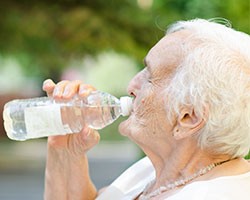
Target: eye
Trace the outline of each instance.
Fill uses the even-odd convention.
[[[152,78],[150,73],[147,69],[145,72],[146,78],[149,83],[152,83]]]
[[[149,78],[146,80],[150,83],[152,83],[152,82],[151,78]]]

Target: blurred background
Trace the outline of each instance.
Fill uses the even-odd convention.
[[[163,36],[168,25],[178,20],[185,20],[195,18],[203,18],[207,19],[220,17],[228,19],[235,29],[250,33],[250,0],[112,0],[45,0],[41,1],[23,0],[1,0],[0,5],[0,109],[2,113],[4,104],[11,99],[35,97],[45,95],[41,89],[43,80],[50,78],[56,81],[67,79],[80,79],[93,85],[100,90],[109,92],[119,97],[126,94],[126,87],[129,81],[143,66],[142,61],[148,50]],[[0,200],[43,200],[44,169],[46,156],[46,139],[40,139],[21,142],[12,141],[7,138],[3,126],[2,114],[0,122]],[[126,139],[119,135],[117,127],[122,118],[115,123],[101,130],[101,142],[97,147],[89,152],[90,162],[90,172],[96,185],[100,188],[108,184],[124,170],[142,156],[140,150]]]

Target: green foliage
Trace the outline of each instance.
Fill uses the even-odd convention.
[[[14,55],[21,62],[25,68],[27,75],[36,76],[40,76],[42,80],[47,77],[58,79],[61,72],[66,66],[67,61],[72,58],[80,58],[87,54],[94,55],[105,50],[110,49],[129,55],[141,63],[142,60],[149,48],[163,36],[167,25],[177,20],[183,20],[193,18],[206,18],[223,17],[229,19],[235,28],[248,32],[250,31],[250,14],[249,1],[245,0],[229,0],[225,1],[219,0],[154,0],[151,7],[142,9],[138,4],[139,1],[129,0],[58,0],[52,1],[46,0],[40,1],[22,0],[2,0],[0,10],[1,15],[0,20],[0,53],[3,55]]]
[[[250,152],[246,157],[245,155],[245,159],[249,160],[250,158]]]

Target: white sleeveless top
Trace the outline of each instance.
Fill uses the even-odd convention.
[[[197,181],[189,184],[183,187],[179,192],[165,199],[170,200],[232,200],[250,200],[250,172],[244,174],[233,176],[227,176],[221,177],[206,181]],[[149,182],[155,178],[155,172],[151,162],[147,157],[145,157],[137,162],[129,168],[122,174],[102,193],[95,200],[132,200],[136,198],[143,190]]]

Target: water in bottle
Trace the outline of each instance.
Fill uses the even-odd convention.
[[[61,135],[80,132],[85,125],[95,129],[101,129],[115,121],[120,115],[126,116],[129,115],[132,107],[132,99],[129,97],[122,97],[119,99],[107,93],[97,91],[93,91],[88,97],[81,99],[77,97],[70,100],[57,102],[53,99],[48,97],[43,97],[30,99],[16,100],[11,101],[6,104],[5,103],[3,115],[4,121],[4,126],[8,136],[11,139],[23,141],[28,139],[44,137],[54,135]]]

